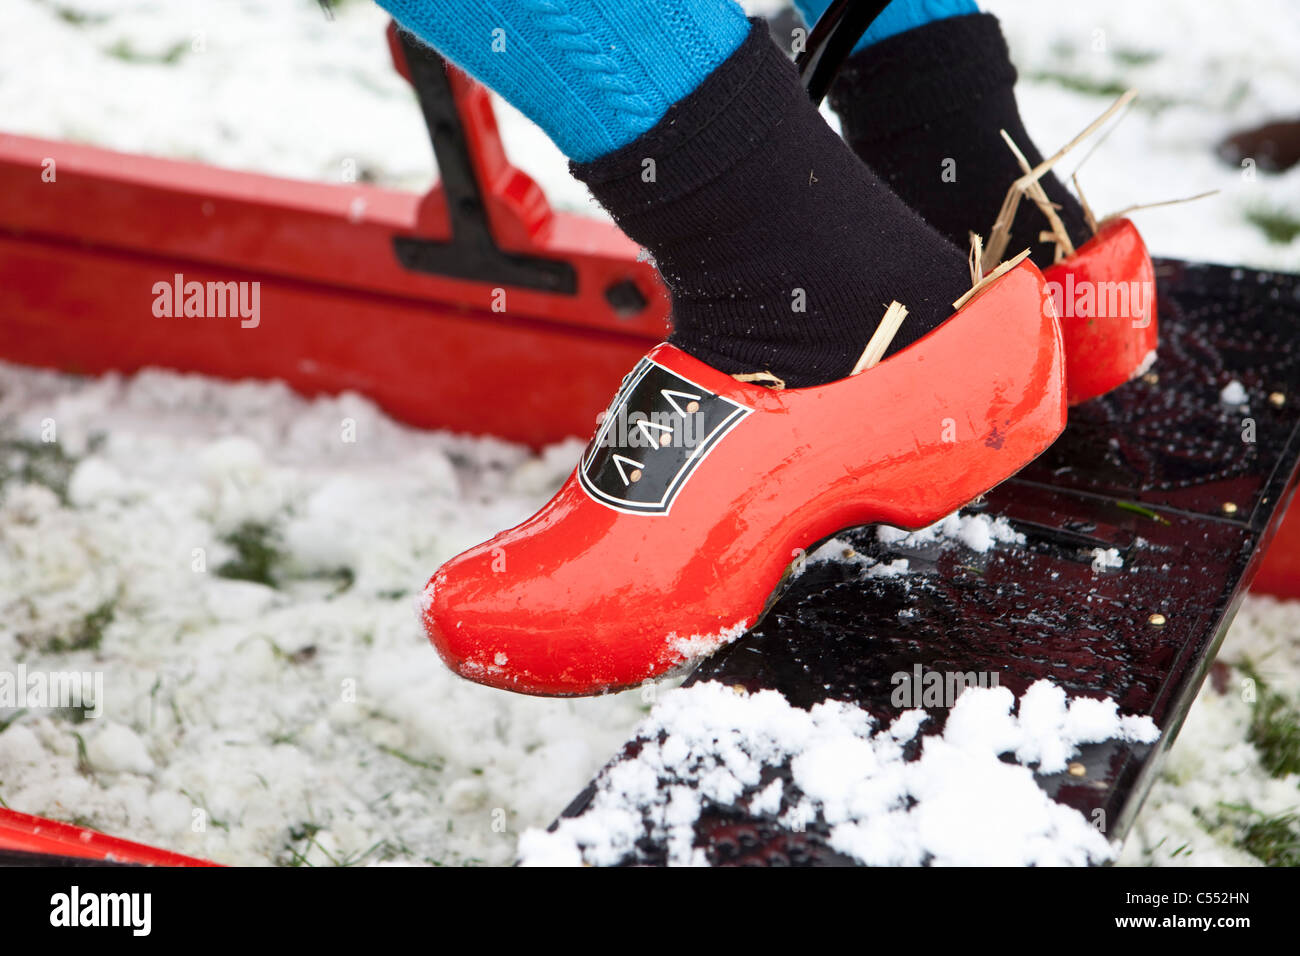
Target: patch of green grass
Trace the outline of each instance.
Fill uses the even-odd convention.
[[[366,862],[373,854],[380,861],[392,859],[396,854],[394,849],[387,840],[380,840],[365,850],[355,851],[337,859],[332,854],[326,854],[333,864],[340,867],[349,867],[358,866]]]
[[[1031,79],[1055,84],[1072,91],[1093,95],[1119,98],[1129,87],[1117,80],[1099,80],[1087,76],[1053,71],[1043,71],[1029,75]]]
[[[1281,245],[1287,245],[1300,235],[1300,218],[1282,210],[1253,209],[1246,212],[1246,220],[1261,230],[1269,241]]]
[[[45,645],[44,650],[54,653],[64,653],[85,650],[97,650],[101,645],[104,633],[115,617],[117,600],[114,598],[106,601],[87,614],[75,625],[66,638],[56,636]]]
[[[335,583],[334,597],[351,588],[355,582],[355,571],[347,567],[305,573],[300,569],[295,569],[283,547],[277,528],[269,523],[248,521],[220,539],[235,550],[235,556],[216,569],[216,575],[230,579],[249,581],[277,589],[294,580],[314,580]]]
[[[1292,774],[1300,774],[1300,711],[1291,700],[1270,688],[1250,661],[1245,661],[1238,665],[1239,669],[1255,683],[1257,693],[1252,709],[1251,723],[1247,737],[1259,753],[1261,763],[1270,775],[1280,778]]]
[[[1222,101],[1223,105],[1221,112],[1225,115],[1230,115],[1242,105],[1252,90],[1252,83],[1247,79],[1243,78],[1237,80],[1227,95]]]
[[[1268,866],[1285,867],[1300,867],[1300,814],[1290,810],[1270,817],[1249,806],[1230,804],[1220,804],[1220,809],[1223,813],[1220,822],[1234,826],[1238,835],[1233,842],[1235,846],[1249,853]]]
[[[1124,500],[1116,500],[1115,505],[1122,510],[1128,511],[1157,522],[1166,526],[1170,524],[1169,520],[1165,518],[1153,510],[1136,503]]]
[[[99,24],[107,21],[109,16],[101,14],[92,14],[75,8],[63,6],[45,1],[43,4],[51,9],[52,13],[65,23],[75,26],[83,26],[89,24]]]
[[[346,567],[341,567],[321,572],[307,576],[313,580],[336,581],[336,587],[332,596],[336,596],[345,592],[351,588],[355,582],[355,571]]]
[[[471,857],[464,858],[456,863],[449,863],[445,861],[430,857],[425,857],[424,862],[434,867],[459,866],[463,868],[476,868],[485,865],[485,861],[481,858]]]
[[[1061,71],[1042,71],[1028,74],[1028,79],[1054,84],[1070,91],[1114,100],[1127,91],[1131,85],[1117,79],[1102,80],[1085,74],[1070,73]],[[1155,114],[1179,102],[1173,98],[1148,95],[1141,95],[1133,102],[1132,108]]]
[[[332,867],[352,867],[361,865],[374,855],[378,861],[393,859],[399,851],[385,840],[380,840],[364,850],[356,851],[339,857],[324,848],[315,838],[322,828],[317,824],[308,821],[290,829],[290,837],[277,861],[281,865],[291,867],[311,867],[315,865],[309,861],[308,854],[313,846],[318,849]],[[294,844],[302,843],[301,849]]]
[[[1130,48],[1120,48],[1113,51],[1113,56],[1118,62],[1127,66],[1136,67],[1144,66],[1154,62],[1160,58],[1160,52],[1155,50],[1142,50]]]
[[[332,15],[330,11],[357,5],[358,0],[309,0],[315,5],[324,9],[328,15]]]
[[[287,840],[274,860],[278,865],[292,867],[315,866],[308,857],[313,846],[320,851],[330,866],[347,867],[360,865],[373,856],[381,861],[394,858],[400,854],[410,854],[409,848],[393,844],[386,840],[380,840],[365,849],[339,856],[326,849],[316,838],[325,826],[316,821],[313,809],[308,802],[306,819],[288,828]]]
[[[309,820],[290,827],[287,841],[281,854],[277,860],[279,865],[293,867],[310,866],[307,855],[313,845],[320,847],[314,838],[324,827],[313,821]],[[301,850],[296,844],[302,844]]]
[[[283,554],[278,545],[275,531],[270,525],[257,522],[245,522],[221,540],[235,549],[236,555],[217,569],[216,574],[225,578],[260,583],[273,588],[277,588],[276,566],[283,560]]]
[[[87,700],[80,706],[61,707],[53,709],[50,713],[54,719],[62,720],[75,725],[88,721],[87,710],[93,708],[96,703],[92,700]]]
[[[190,800],[195,807],[203,811],[205,822],[222,830],[228,833],[230,829],[229,822],[218,819],[207,806],[205,798],[200,795],[196,798],[196,796],[192,795],[185,789],[181,789],[180,793]]]
[[[1073,60],[1079,52],[1075,44],[1066,38],[1062,37],[1053,41],[1051,48],[1052,57],[1057,61]]]
[[[93,780],[97,779],[93,766],[89,758],[85,742],[81,734],[75,732],[73,736],[76,741],[77,747],[77,769],[79,773]]]
[[[59,19],[72,25],[81,26],[91,23],[101,23],[106,21],[107,17],[101,16],[94,16],[75,9],[64,7],[55,7],[54,12]]]
[[[14,438],[0,438],[0,487],[13,480],[23,483],[41,485],[51,490],[65,506],[69,504],[68,487],[71,475],[80,459],[67,454],[58,441],[43,442]]]
[[[248,640],[260,640],[266,643],[276,660],[298,665],[305,664],[315,659],[318,653],[317,645],[308,645],[291,652],[285,650],[272,638],[264,634],[252,635]],[[244,646],[245,642],[240,643],[240,647]]]
[[[379,745],[379,749],[383,752],[399,759],[411,766],[435,772],[441,772],[444,768],[444,763],[440,759],[428,760],[422,760],[390,746]]]
[[[1264,818],[1249,825],[1237,845],[1270,866],[1287,867],[1300,866],[1300,815],[1290,813],[1270,818]]]
[[[188,41],[179,41],[171,46],[161,53],[144,53],[135,49],[127,40],[123,39],[116,42],[105,51],[107,55],[125,62],[135,64],[175,65],[182,58],[189,49],[190,45]]]
[[[24,646],[34,648],[40,652],[61,654],[86,650],[95,651],[100,648],[105,632],[116,616],[118,595],[107,600],[61,631],[54,633],[17,633],[17,640]]]

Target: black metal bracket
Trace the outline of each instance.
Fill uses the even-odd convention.
[[[796,60],[801,80],[812,101],[819,105],[827,93],[835,77],[857,42],[888,5],[891,0],[835,0],[818,21],[811,31],[805,51]]]
[[[396,31],[433,145],[452,233],[450,241],[435,241],[409,236],[395,236],[392,243],[399,262],[405,269],[457,279],[486,282],[502,286],[573,295],[577,292],[577,274],[572,265],[566,261],[506,252],[498,247],[491,231],[483,198],[483,191],[472,162],[463,119],[459,112],[443,59],[432,49],[420,43],[404,31]]]

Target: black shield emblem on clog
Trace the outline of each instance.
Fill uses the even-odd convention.
[[[752,410],[720,396],[644,357],[626,378],[579,465],[580,486],[595,500],[618,511],[643,514],[668,514],[674,500],[699,465],[722,438]]]

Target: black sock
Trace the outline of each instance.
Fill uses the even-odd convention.
[[[859,161],[816,111],[802,90],[794,69],[759,23],[738,50],[648,132],[614,154],[572,168],[629,236],[649,250],[672,293],[674,327],[669,342],[726,373],[770,371],[792,387],[822,384],[848,375],[893,299],[910,310],[890,349],[891,354],[949,318],[954,300],[970,286],[965,254],[928,226]]]
[[[852,55],[831,90],[830,101],[841,118],[845,138],[858,155],[934,227],[966,250],[972,230],[986,240],[1009,187],[1023,172],[998,132],[1004,128],[1034,167],[1043,158],[1025,131],[1014,96],[1015,71],[995,16],[972,14],[938,20],[888,38]],[[1039,233],[1049,228],[1046,218],[1030,200],[1024,199],[1015,218],[1005,258],[1029,247],[1038,265],[1051,265],[1054,245],[1039,242]],[[1040,181],[1076,246],[1090,236],[1080,204],[1050,171]]]

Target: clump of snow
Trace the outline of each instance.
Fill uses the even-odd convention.
[[[877,560],[870,556],[859,552],[848,540],[838,537],[832,537],[808,555],[804,561],[796,567],[796,578],[808,566],[820,563],[835,563],[860,567],[866,577],[892,577],[908,573],[910,565],[907,559],[901,558],[886,562]]]
[[[1007,519],[1001,516],[993,517],[981,513],[971,514],[958,512],[947,516],[934,524],[913,532],[883,525],[877,529],[878,540],[885,544],[906,547],[917,547],[946,540],[951,540],[979,553],[985,553],[992,549],[995,543],[1024,544],[1026,539],[1022,533],[1016,532]]]
[[[1248,404],[1249,396],[1241,382],[1234,379],[1220,391],[1220,400],[1222,404],[1230,406],[1240,406]]]
[[[148,774],[155,766],[141,738],[128,727],[111,722],[92,738],[87,746],[87,756],[93,768],[110,772]]]
[[[428,613],[433,603],[436,588],[434,579],[430,579],[418,594],[415,604],[418,617],[422,620]]]
[[[784,781],[777,777],[767,786],[752,797],[749,802],[748,809],[755,814],[770,815],[778,814],[782,806],[784,795]]]
[[[1066,769],[1068,758],[1074,755],[1078,744],[1111,740],[1151,743],[1157,739],[1159,731],[1148,716],[1120,715],[1115,700],[1084,697],[1069,699],[1062,689],[1044,680],[1033,684],[1020,699],[1014,728],[1006,729],[1007,738],[1018,740],[1015,749],[1016,758],[1021,764],[1034,765],[1041,774],[1058,773]],[[999,711],[996,716],[990,715],[990,722],[1004,719]]]
[[[836,536],[828,539],[820,546],[806,556],[805,564],[830,563],[862,564],[869,565],[874,563],[869,557],[858,552],[851,542],[843,538]]]
[[[1098,547],[1092,549],[1093,560],[1092,565],[1092,570],[1098,572],[1113,568],[1121,568],[1125,565],[1118,548],[1104,548]]]
[[[683,658],[686,663],[709,655],[743,636],[749,625],[747,620],[743,619],[736,623],[717,632],[709,634],[694,634],[687,637],[680,637],[674,632],[670,633],[666,639],[668,646]]]
[[[910,563],[907,559],[899,558],[889,562],[880,562],[871,567],[866,574],[871,577],[893,577],[907,574],[910,569]]]
[[[749,793],[748,810],[797,826],[820,816],[829,825],[832,847],[871,865],[1081,865],[1113,859],[1115,848],[1081,813],[1052,801],[1034,780],[1034,772],[1059,773],[1081,744],[1113,739],[1153,742],[1159,733],[1148,717],[1121,716],[1112,700],[1068,699],[1060,688],[1040,680],[1018,702],[1006,688],[972,688],[959,697],[942,734],[924,736],[918,760],[904,760],[904,745],[916,736],[926,718],[923,711],[908,711],[883,728],[866,711],[845,702],[826,701],[804,711],[773,690],[749,695],[715,683],[704,683],[670,693],[637,730],[644,743],[634,757],[617,761],[599,775],[595,798],[580,817],[562,820],[554,831],[527,833],[519,845],[523,864],[615,864],[632,855],[648,821],[651,834],[665,841],[670,865],[696,865],[703,862],[692,829],[705,803],[734,803]],[[792,790],[778,778],[759,790],[764,769],[789,765]]]
[[[522,865],[536,867],[579,867],[584,865],[583,855],[573,840],[556,840],[546,831],[538,829],[530,829],[521,836],[519,842],[519,852]]]
[[[1136,368],[1130,377],[1130,380],[1139,378],[1152,369],[1158,358],[1157,350],[1150,350]]]

